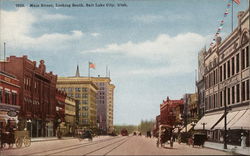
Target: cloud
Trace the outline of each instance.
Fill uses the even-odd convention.
[[[79,41],[84,35],[82,31],[77,30],[73,30],[69,32],[65,33],[46,33],[39,36],[34,37],[31,35],[33,32],[40,31],[33,26],[39,21],[44,20],[61,20],[70,18],[70,16],[66,16],[59,14],[49,14],[44,11],[31,12],[31,11],[25,8],[22,8],[15,11],[10,11],[0,10],[1,22],[1,26],[0,33],[1,42],[7,42],[10,47],[17,49],[30,49],[35,50],[43,48],[43,50],[48,50],[56,52],[65,48],[70,48],[70,43],[75,41]]]
[[[159,75],[164,74],[171,75],[176,74],[180,72],[192,72],[196,65],[196,60],[198,51],[205,45],[207,38],[195,33],[189,33],[181,34],[172,37],[166,34],[162,34],[158,35],[155,39],[136,43],[129,41],[125,43],[119,44],[115,43],[109,44],[101,48],[94,49],[81,52],[84,53],[98,53],[117,54],[121,54],[128,57],[133,58],[137,58],[144,59],[144,62],[150,62],[154,68],[142,68],[132,69],[128,72],[133,75],[137,75],[146,74],[146,75],[154,73]]]
[[[101,35],[102,34],[98,33],[94,32],[96,33],[91,33],[91,36],[96,37],[97,37]]]
[[[138,22],[136,21],[142,22],[147,24],[156,22],[164,20],[164,17],[159,15],[141,15],[139,16],[138,14],[137,16],[133,16],[132,19],[133,21]]]

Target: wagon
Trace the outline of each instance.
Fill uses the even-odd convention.
[[[195,145],[202,146],[203,148],[204,142],[205,142],[207,138],[206,134],[194,134],[193,137],[194,141],[193,139],[193,147]]]
[[[169,143],[171,148],[172,146],[173,148],[173,135],[172,130],[173,130],[172,126],[163,124],[164,125],[160,125],[159,128],[159,134],[157,142],[157,147],[159,147],[159,145],[162,146],[167,143]]]
[[[13,147],[14,143],[15,144],[17,148],[21,148],[24,143],[24,145],[25,147],[29,147],[31,144],[31,138],[29,136],[29,131],[16,131],[12,132],[6,132],[1,134],[1,147],[5,147],[7,143],[10,146],[8,147]]]

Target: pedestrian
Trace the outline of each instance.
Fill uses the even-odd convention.
[[[242,134],[241,132],[241,148],[245,148],[246,146],[246,137],[243,132]]]

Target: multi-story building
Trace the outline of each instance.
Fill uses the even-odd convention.
[[[75,120],[76,112],[76,103],[75,99],[68,96],[67,96],[65,100],[65,116],[66,130],[66,134],[72,136],[70,135],[74,135],[75,130],[76,126],[76,118]]]
[[[250,94],[249,77],[250,79],[249,56],[249,8],[247,11],[238,13],[238,26],[231,34],[222,41],[220,37],[217,37],[216,44],[208,49],[205,56],[205,75],[204,73],[205,81],[205,114],[196,125],[195,129],[199,130],[200,129],[208,130],[208,135],[210,140],[221,142],[226,140],[229,144],[235,144],[239,146],[241,134],[247,135],[247,144],[249,147],[249,135],[250,126],[249,122],[250,118]],[[224,137],[226,133],[228,133],[228,138]],[[225,117],[226,119],[226,125],[225,122]]]
[[[57,86],[58,89],[66,92],[68,96],[74,98],[76,101],[76,121],[78,125],[78,128],[95,128],[97,127],[96,110],[96,96],[98,88],[89,77],[80,77],[79,71],[76,71],[76,76],[72,77],[58,77]]]
[[[49,132],[53,131],[53,121],[55,120],[56,108],[55,96],[56,88],[56,84],[57,76],[51,72],[47,73],[46,71],[46,67],[43,60],[41,60],[39,66],[37,67],[36,61],[29,60],[27,56],[19,57],[13,56],[9,56],[5,62],[0,62],[1,72],[3,67],[6,72],[16,76],[20,83],[20,93],[18,98],[20,107],[21,107],[18,119],[19,119],[19,129],[22,129],[28,126],[28,128],[31,132],[31,137],[36,137],[54,135],[49,133]]]
[[[0,121],[1,129],[5,127],[9,119],[10,120],[14,120],[16,124],[17,122],[18,124],[18,114],[20,110],[19,99],[18,101],[20,89],[19,80],[14,76],[3,71],[0,71]]]
[[[54,130],[57,130],[53,132],[55,133],[58,132],[60,129],[61,134],[64,135],[66,134],[65,115],[65,102],[67,95],[66,93],[60,90],[56,89],[56,117],[54,123]]]
[[[161,124],[165,124],[174,126],[177,125],[181,125],[182,123],[183,109],[183,105],[184,101],[182,99],[178,100],[170,100],[168,96],[166,100],[163,100],[163,102],[160,106],[160,118]]]
[[[113,131],[113,112],[114,90],[115,86],[112,84],[111,83],[111,79],[108,77],[103,77],[97,76],[99,77],[91,77],[91,79],[98,87],[97,94],[96,99],[97,97],[97,118],[99,126],[103,133],[109,133]]]
[[[201,50],[198,55],[198,81],[197,79],[196,83],[198,98],[198,106],[197,104],[198,117],[199,119],[204,115],[205,111],[205,97],[204,99],[205,91],[204,74],[205,69],[204,65],[204,61],[206,49],[205,48]]]

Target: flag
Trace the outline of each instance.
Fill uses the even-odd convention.
[[[239,5],[240,4],[240,0],[233,0],[235,3]]]
[[[95,69],[95,64],[91,62],[89,62],[89,68],[91,68]]]

